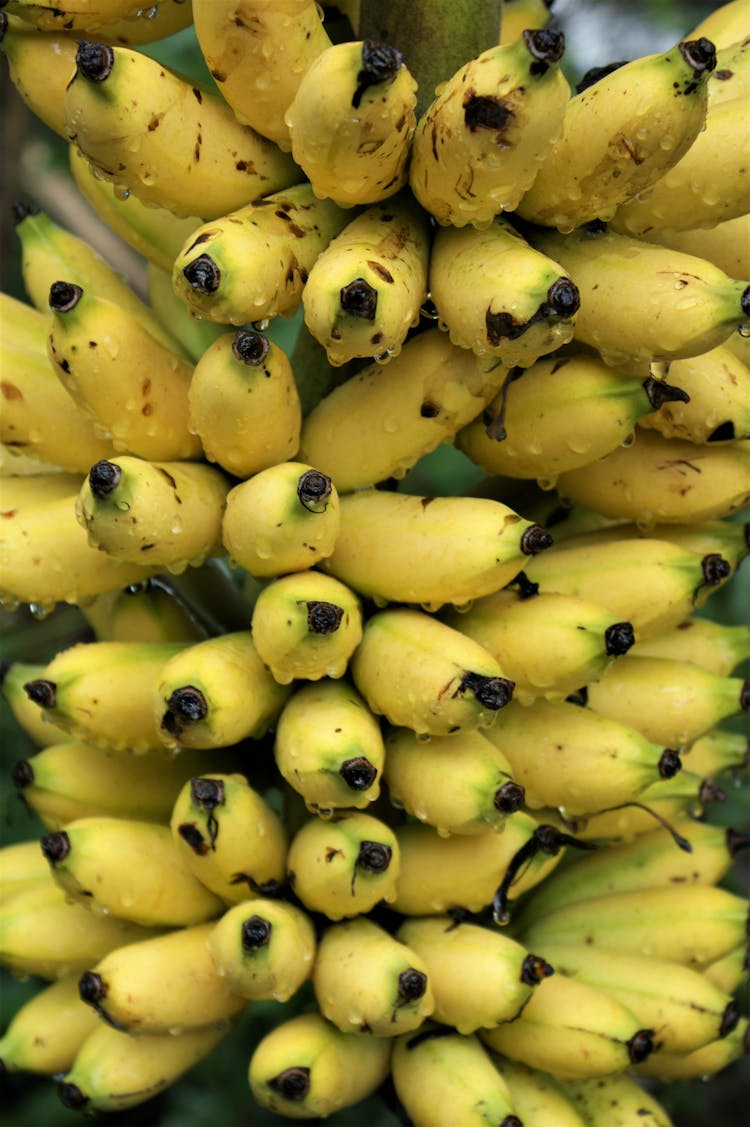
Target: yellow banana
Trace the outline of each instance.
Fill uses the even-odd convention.
[[[0,667],[0,689],[17,725],[35,747],[40,748],[67,741],[69,737],[65,729],[53,723],[34,701],[25,693],[24,685],[29,681],[42,676],[45,670],[45,663],[34,663],[12,662]]]
[[[13,842],[0,846],[0,894],[3,904],[18,892],[22,892],[30,888],[35,888],[50,881],[49,867],[40,849],[38,839]]]
[[[229,491],[222,523],[222,540],[232,561],[260,580],[303,571],[319,563],[333,552],[340,527],[340,504],[338,492],[329,477],[311,466],[297,461],[281,461],[255,474]]]
[[[78,519],[85,530],[90,544],[104,553],[127,563],[147,563],[179,574],[189,566],[200,566],[209,555],[221,555],[221,523],[230,480],[218,469],[197,461],[149,461],[130,455],[120,455],[110,460],[102,460],[94,464],[82,486],[76,505]]]
[[[655,404],[656,411],[641,416],[638,420],[639,426],[657,431],[667,438],[678,438],[694,443],[719,443],[747,439],[750,435],[750,369],[723,344],[703,355],[671,362],[669,376],[689,398]]]
[[[79,978],[80,997],[97,1012],[101,1018],[121,1032],[175,1035],[225,1024],[247,1006],[247,1000],[234,992],[214,965],[207,942],[214,925],[209,922],[182,927],[175,931],[117,949],[107,954]]]
[[[588,1127],[596,1127],[604,1121],[611,1127],[629,1127],[636,1122],[643,1127],[673,1127],[673,1123],[665,1109],[653,1095],[642,1087],[630,1074],[621,1072],[595,1080],[585,1077],[567,1082],[564,1086],[565,1093],[582,1116]]]
[[[0,312],[3,326],[2,345],[14,349],[36,352],[45,351],[49,324],[48,314],[27,301],[4,292],[0,292]]]
[[[651,242],[707,260],[715,265],[732,278],[740,279],[750,277],[750,213],[720,222],[709,228],[698,228],[681,231],[664,230],[644,233],[641,237],[647,242]],[[734,337],[744,344],[739,334],[735,333]]]
[[[521,35],[525,29],[536,29],[545,27],[550,18],[553,0],[501,0],[501,31],[500,44],[511,43]]]
[[[295,679],[315,681],[324,677],[341,678],[345,673],[350,659],[361,641],[363,632],[361,603],[356,593],[338,579],[312,570],[307,570],[276,578],[260,591],[252,611],[251,628],[258,653],[279,684],[288,685]]]
[[[750,763],[750,741],[742,732],[718,728],[703,735],[686,749],[685,765],[691,772],[708,777],[728,771],[738,770]]]
[[[511,698],[514,687],[492,655],[478,643],[422,611],[403,607],[393,607],[375,612],[364,625],[362,640],[354,652],[350,668],[355,685],[375,714],[384,716],[391,724],[411,728],[419,735],[448,735],[463,729],[488,728],[494,721],[497,713]]]
[[[480,1040],[495,1052],[561,1079],[600,1077],[623,1071],[649,1056],[653,1048],[652,1031],[641,1026],[637,1017],[625,1006],[599,988],[556,971],[552,976],[543,980],[532,993],[521,1014],[513,1020],[479,1032]]]
[[[242,774],[206,774],[194,777],[185,783],[175,799],[170,822],[175,849],[186,868],[208,889],[227,903],[234,904],[247,898],[248,890],[263,895],[278,889],[285,878],[288,836],[278,814]]]
[[[285,704],[276,724],[274,758],[281,775],[303,798],[308,809],[323,816],[338,808],[365,809],[379,796],[385,758],[385,747],[379,724],[356,689],[343,681],[325,679],[300,686]]]
[[[428,257],[430,253],[430,233],[427,217],[409,195],[401,194],[385,203],[371,206],[350,221],[322,252],[313,265],[302,293],[305,323],[311,334],[325,349],[330,363],[338,367],[355,357],[391,357],[398,354],[410,330],[418,324],[427,293]]]
[[[76,1111],[122,1111],[139,1105],[167,1088],[188,1070],[211,1053],[227,1034],[227,1025],[175,1035],[171,1033],[137,1038],[101,1023],[82,1045],[70,1070],[58,1082],[58,1095],[64,1106]]]
[[[557,227],[566,232],[595,219],[608,221],[621,203],[649,188],[688,151],[703,127],[707,116],[709,75],[716,65],[715,47],[707,38],[681,42],[664,52],[646,55],[616,68],[571,98],[565,109],[562,133],[544,159],[535,180],[518,205],[516,213],[529,222]]]
[[[202,54],[213,79],[238,120],[249,125],[287,151],[291,148],[289,131],[284,116],[296,93],[302,77],[318,55],[331,44],[318,6],[311,0],[239,0],[192,0],[195,31]]]
[[[189,608],[159,581],[148,580],[142,584],[136,584],[100,596],[82,608],[82,613],[91,627],[96,641],[140,642],[195,642],[206,636],[204,630]]]
[[[354,40],[330,45],[313,60],[302,76],[295,95],[283,118],[290,134],[292,156],[308,178],[317,197],[330,199],[343,208],[377,203],[397,193],[407,182],[410,144],[416,125],[416,82],[405,63],[402,53],[386,43]]]
[[[218,218],[256,198],[293,184],[299,173],[293,161],[272,143],[236,120],[228,104],[210,87],[167,68],[141,51],[83,40],[76,51],[76,70],[65,91],[66,135],[100,171],[117,186],[130,191],[144,203],[165,207],[178,216],[200,215],[204,220]],[[141,91],[134,105],[132,90]]]
[[[52,721],[68,733],[68,737],[115,750],[130,750],[136,753],[163,748],[154,714],[151,699],[163,665],[188,643],[81,642],[60,650],[44,667],[41,675],[24,683],[25,693]]]
[[[175,292],[172,283],[172,262],[184,240],[183,234],[166,267],[151,261],[146,262],[146,287],[150,306],[165,326],[170,328],[177,335],[192,360],[197,363],[207,349],[225,330],[224,326],[194,317],[186,305]],[[158,209],[161,213],[168,214],[162,209]],[[143,208],[148,211],[155,210],[150,208]]]
[[[195,315],[214,321],[240,326],[248,322],[258,323],[278,315],[291,316],[301,304],[303,287],[317,257],[349,221],[351,214],[331,201],[316,198],[309,183],[302,182],[252,201],[198,228],[187,240],[173,263],[173,284],[176,292]]]
[[[260,739],[276,720],[290,691],[277,683],[262,663],[249,630],[228,632],[200,641],[174,654],[161,667],[151,689],[155,722],[165,745],[174,748],[215,748],[229,746],[247,738]]]
[[[571,89],[560,67],[565,41],[560,31],[524,30],[516,40],[487,50],[460,68],[442,87],[417,124],[412,143],[409,179],[412,191],[422,206],[442,225],[486,225],[498,212],[513,210],[532,183],[550,147],[559,134]]]
[[[298,458],[328,474],[341,494],[391,477],[402,477],[424,455],[452,439],[454,434],[480,412],[498,391],[508,371],[493,358],[478,359],[470,352],[452,345],[447,336],[435,326],[407,341],[399,355],[385,365],[373,363],[325,396],[303,422]]]
[[[266,335],[247,328],[240,328],[235,331],[223,332],[204,352],[195,365],[187,397],[191,427],[199,437],[208,460],[217,463],[229,473],[240,478],[248,478],[262,470],[293,457],[298,449],[302,419],[300,401],[291,365],[284,351]]]
[[[508,817],[516,813],[524,803],[524,789],[514,778],[510,764],[502,752],[488,741],[483,732],[470,730],[447,736],[432,736],[427,743],[408,728],[398,728],[385,733],[386,753],[384,775],[391,803],[422,822],[434,827],[441,836],[460,834],[484,834],[487,830],[504,831]]]
[[[414,1127],[437,1127],[446,1122],[459,1123],[464,1127],[482,1127],[493,1124],[515,1127],[521,1122],[517,1117],[507,1085],[492,1063],[478,1038],[472,1034],[462,1034],[448,1027],[426,1023],[420,1031],[404,1034],[394,1043],[392,1061],[392,1078],[397,1098]]]
[[[66,137],[66,123],[64,109],[64,96],[66,85],[75,72],[77,43],[74,38],[66,34],[62,23],[58,22],[59,32],[52,28],[45,34],[39,34],[18,11],[14,16],[4,11],[0,16],[0,48],[7,59],[10,79],[21,98],[32,114],[60,137]],[[39,81],[42,74],[45,80]]]
[[[565,1094],[560,1083],[548,1073],[534,1069],[490,1051],[492,1062],[505,1081],[510,1091],[513,1103],[522,1121],[540,1127],[585,1127],[584,1122]]]
[[[750,14],[750,6],[747,0],[728,0],[706,14],[690,34],[689,38],[697,38],[703,36],[710,38],[718,48],[725,48],[735,43],[747,33],[747,21]]]
[[[328,925],[319,941],[312,976],[313,988],[320,1012],[344,1033],[363,1034],[391,1038],[415,1030],[433,1012],[434,1004],[430,977],[425,959],[400,936],[393,936],[373,920],[362,916]]]
[[[49,357],[64,387],[83,413],[91,418],[99,432],[109,438],[116,448],[144,458],[162,460],[198,458],[203,454],[200,440],[189,430],[188,389],[193,366],[155,339],[146,328],[119,305],[69,280],[56,280],[50,288],[49,303],[52,314],[49,342]]]
[[[504,217],[498,215],[490,224],[478,230],[470,225],[462,228],[442,227],[436,231],[430,256],[429,290],[440,320],[447,328],[451,341],[478,354],[495,356],[505,365],[527,367],[541,356],[569,342],[573,336],[575,316],[579,307],[579,296],[576,286],[556,262],[533,248]]]
[[[52,1075],[63,1072],[70,1068],[83,1041],[100,1023],[98,1017],[81,1001],[78,991],[78,972],[72,972],[41,988],[16,1011],[0,1041],[0,1066],[4,1074],[18,1072]]]
[[[512,1020],[521,1012],[535,987],[553,972],[553,967],[504,934],[476,924],[443,916],[408,918],[399,927],[395,936],[419,955],[424,963],[434,998],[433,1020],[455,1027],[459,1033],[465,1034]]]
[[[10,11],[16,13],[39,31],[48,31],[63,28],[67,30],[86,31],[98,30],[102,25],[120,20],[142,17],[135,0],[64,0],[64,8],[45,0],[10,0]]]
[[[747,983],[748,973],[750,969],[750,958],[747,945],[743,943],[723,956],[701,967],[701,972],[708,981],[727,994],[736,994],[742,985]]]
[[[288,880],[292,890],[306,908],[314,912],[319,912],[334,921],[367,913],[382,900],[389,904],[394,900],[400,865],[399,845],[393,830],[381,820],[361,811],[353,811],[334,815],[331,819],[310,818],[297,830],[290,843],[287,861]]]
[[[308,1119],[326,1116],[357,1103],[374,1093],[388,1075],[392,1045],[389,1039],[342,1033],[316,1009],[286,1018],[264,1035],[254,1047],[248,1068],[248,1079],[253,1098],[259,1106],[291,1119]]]
[[[286,1002],[310,976],[316,952],[316,937],[312,920],[303,910],[283,900],[255,897],[241,902],[228,909],[214,925],[206,941],[216,969],[233,992],[248,1000],[270,1000]]]
[[[747,1017],[742,1017],[732,1033],[723,1038],[718,1038],[687,1054],[659,1052],[634,1069],[635,1075],[665,1082],[707,1080],[723,1069],[738,1062],[750,1053],[750,1036]]]

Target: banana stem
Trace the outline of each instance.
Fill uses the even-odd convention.
[[[468,61],[499,42],[501,22],[501,0],[413,0],[407,5],[401,0],[361,0],[359,27],[359,38],[385,42],[401,51],[405,62],[418,84],[417,114],[423,113],[433,98],[436,86],[449,78]]]

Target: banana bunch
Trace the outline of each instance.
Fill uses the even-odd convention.
[[[0,295],[0,606],[11,627],[0,651],[0,695],[21,748],[8,773],[23,829],[0,849],[0,967],[30,986],[0,1035],[0,1069],[53,1080],[64,1107],[89,1114],[137,1108],[239,1038],[249,1093],[262,1114],[313,1120],[384,1101],[413,1127],[670,1127],[668,1082],[716,1075],[750,1053],[747,1004],[749,902],[733,864],[750,843],[742,815],[719,818],[712,809],[747,779],[750,634],[746,616],[726,614],[750,549],[750,271],[742,130],[748,90],[748,0],[730,0],[664,50],[588,72],[573,92],[564,36],[550,2],[234,0],[7,0],[0,12],[0,44],[17,95],[65,147],[73,191],[143,262],[143,279],[131,282],[81,234],[31,200],[14,205],[22,287]],[[159,42],[182,28],[213,84],[178,70]]]

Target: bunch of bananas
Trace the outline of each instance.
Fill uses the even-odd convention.
[[[42,653],[9,655],[1,695],[33,751],[11,773],[39,832],[0,849],[0,964],[39,983],[0,1038],[2,1069],[51,1076],[67,1108],[120,1111],[144,1103],[214,1051],[257,1002],[279,1003],[273,1023],[247,1049],[248,1086],[256,1104],[288,1118],[322,1118],[384,1092],[414,1127],[621,1127],[669,1125],[658,1083],[713,1075],[750,1051],[750,1028],[738,992],[748,975],[748,899],[725,879],[749,832],[712,824],[705,809],[723,796],[715,778],[746,765],[749,744],[735,721],[750,711],[750,624],[722,623],[706,604],[733,579],[750,546],[744,513],[750,500],[750,199],[744,148],[750,55],[748,0],[730,0],[669,50],[589,73],[572,92],[548,4],[521,0],[479,6],[495,18],[494,39],[463,55],[433,92],[396,41],[393,6],[351,2],[325,12],[312,0],[158,0],[7,0],[0,15],[0,45],[21,98],[67,144],[76,190],[147,263],[147,301],[83,238],[34,205],[15,208],[26,299],[2,294],[0,597],[6,614],[73,615],[77,627]],[[424,456],[451,447],[474,481],[435,497],[409,486]],[[149,45],[191,25],[215,87],[161,64]],[[411,4],[430,42],[429,5]]]

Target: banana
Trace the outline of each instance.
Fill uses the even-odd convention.
[[[141,202],[167,208],[179,217],[199,215],[205,220],[218,218],[260,196],[275,192],[295,182],[299,172],[292,160],[275,145],[235,118],[230,108],[212,88],[169,69],[141,51],[84,40],[77,47],[75,72],[65,91],[66,134],[105,177],[124,190],[130,190]],[[143,91],[134,104],[132,90]]]
[[[293,458],[298,448],[302,421],[301,406],[292,368],[286,353],[265,334],[246,328],[223,332],[204,352],[195,365],[187,397],[190,425],[200,439],[206,457],[234,476],[245,479],[280,462]]]
[[[64,1106],[76,1111],[108,1111],[119,1112],[139,1105],[175,1083],[188,1069],[209,1056],[227,1034],[228,1027],[208,1028],[177,1035],[170,1033],[137,1038],[99,1022],[99,1026],[82,1045],[70,1070],[58,1082],[58,1095]]]
[[[361,917],[328,925],[319,940],[312,976],[313,988],[320,1012],[342,1032],[391,1038],[416,1030],[434,1009],[431,979],[424,957],[399,936],[393,936],[373,920]]]
[[[221,470],[197,461],[150,461],[126,454],[94,463],[82,486],[76,505],[77,517],[86,532],[90,544],[105,553],[127,563],[146,563],[179,574],[189,566],[200,566],[209,555],[222,555],[221,526],[226,496],[232,482]]]
[[[343,1033],[315,1009],[284,1019],[256,1042],[249,1062],[248,1080],[252,1095],[257,1105],[290,1119],[311,1119],[327,1116],[358,1103],[374,1093],[386,1078],[389,1071],[392,1043],[388,1038],[366,1037]]]
[[[520,1127],[508,1088],[500,1073],[496,1070],[478,1038],[472,1034],[463,1035],[448,1027],[437,1026],[428,1022],[420,1031],[404,1034],[394,1043],[392,1059],[392,1078],[396,1095],[410,1123],[417,1127],[438,1127],[446,1122],[459,1123],[464,1127],[488,1127],[491,1123],[505,1127]]]
[[[699,966],[719,958],[747,940],[748,903],[746,898],[722,888],[706,885],[689,885],[630,890],[602,895],[553,909],[523,931],[518,939],[527,946],[542,950],[547,942],[584,943],[621,952],[659,958],[690,966]],[[691,927],[684,927],[684,921],[690,919]]]
[[[72,972],[80,973],[111,950],[153,935],[154,931],[127,920],[93,913],[81,903],[72,903],[66,893],[50,879],[5,900],[0,911],[0,963],[13,973],[22,976],[32,975],[51,980]]]
[[[515,685],[514,698],[524,704],[535,698],[562,699],[600,677],[616,657],[629,652],[634,642],[634,632],[629,622],[614,622],[612,614],[599,604],[572,594],[548,592],[525,595],[513,587],[507,587],[472,602],[468,610],[450,609],[440,617],[448,624],[476,641],[492,654]]]
[[[690,34],[690,38],[705,36],[711,39],[718,48],[725,48],[735,43],[747,33],[747,21],[750,10],[747,0],[728,0],[707,13]]]
[[[362,638],[352,657],[350,671],[356,687],[376,715],[383,715],[391,725],[411,728],[419,735],[448,735],[463,730],[489,727],[512,696],[514,686],[488,651],[478,643],[419,609],[391,607],[376,612],[365,623]]]
[[[384,777],[392,805],[435,828],[442,837],[458,834],[484,834],[487,830],[504,831],[508,817],[516,813],[524,803],[524,788],[515,781],[508,759],[480,731],[466,730],[450,736],[433,736],[427,743],[408,728],[397,728],[386,732]],[[460,772],[455,769],[460,762]]]
[[[289,130],[292,156],[309,180],[317,197],[330,199],[343,208],[376,203],[395,194],[407,184],[410,145],[416,125],[417,84],[400,51],[388,44],[371,40],[354,40],[330,45],[315,58],[301,78],[294,97],[283,118]]]
[[[740,1019],[739,1006],[730,996],[708,981],[699,970],[664,959],[591,946],[586,943],[543,942],[540,949],[544,958],[552,962],[557,972],[595,987],[626,1006],[644,1026],[652,1030],[654,1050],[675,1053],[687,1053],[731,1032]]]
[[[174,254],[166,267],[151,261],[146,262],[146,288],[150,306],[165,326],[170,327],[179,337],[191,360],[197,364],[207,349],[225,330],[225,326],[194,317],[186,305],[174,291],[171,273]],[[183,235],[174,253],[177,253],[184,240]]]
[[[303,75],[321,53],[331,45],[319,8],[312,0],[240,0],[193,0],[193,19],[199,47],[213,79],[238,120],[249,125],[287,152],[291,147],[290,133],[283,116],[294,98]]]
[[[597,1127],[604,1121],[611,1127],[631,1127],[636,1122],[642,1127],[673,1127],[673,1123],[665,1109],[654,1096],[647,1091],[629,1074],[621,1072],[595,1080],[586,1077],[566,1082],[563,1090],[581,1115],[588,1127]]]
[[[623,1071],[649,1056],[653,1049],[652,1031],[641,1026],[636,1016],[625,1006],[599,988],[556,971],[552,976],[543,980],[532,992],[521,1014],[512,1020],[478,1032],[483,1045],[508,1058],[561,1079],[601,1077]]]
[[[706,353],[724,342],[738,326],[745,324],[750,316],[750,288],[747,281],[737,281],[706,260],[638,240],[594,223],[566,234],[535,227],[526,234],[532,245],[558,262],[571,275],[579,291],[581,304],[575,319],[574,338],[597,349],[607,364],[621,365],[638,361],[665,362]]]
[[[318,199],[307,181],[253,200],[198,228],[187,240],[175,259],[173,267],[173,284],[175,291],[195,315],[214,321],[240,326],[248,322],[258,323],[278,315],[290,316],[299,308],[306,279],[318,256],[351,218],[350,213],[329,200]]]
[[[97,30],[104,24],[139,16],[138,5],[134,0],[64,0],[64,9],[45,0],[10,0],[10,11],[15,13],[39,31],[51,31],[62,27],[67,30],[86,31]]]
[[[0,311],[3,327],[2,345],[15,349],[36,352],[45,351],[49,322],[48,314],[27,301],[8,293],[0,292]]]
[[[408,340],[399,354],[384,365],[375,362],[327,394],[303,421],[298,458],[330,476],[340,494],[393,477],[403,477],[423,455],[450,441],[456,432],[475,417],[495,395],[508,373],[494,358],[481,359],[453,344],[436,326]]]
[[[20,1072],[50,1075],[63,1072],[70,1068],[83,1041],[100,1024],[97,1016],[81,1000],[78,993],[78,973],[72,972],[49,984],[41,987],[16,1011],[0,1041],[0,1065],[4,1075],[13,1072]]]
[[[154,720],[164,744],[172,748],[216,748],[229,746],[248,738],[259,740],[277,719],[290,691],[275,681],[261,660],[250,630],[228,632],[198,642],[176,653],[163,664],[152,686]]]
[[[279,685],[288,685],[295,679],[315,681],[324,677],[339,678],[345,675],[350,658],[359,645],[363,635],[361,602],[356,593],[338,579],[312,570],[306,570],[274,579],[260,591],[252,611],[251,628],[258,653]]]
[[[50,881],[49,867],[39,848],[38,839],[12,842],[0,846],[0,892],[3,903],[17,893],[25,891],[29,888],[35,888]]]
[[[674,361],[670,364],[670,376],[688,398],[655,403],[655,412],[643,414],[638,420],[638,426],[659,431],[665,438],[680,438],[696,444],[740,440],[750,438],[750,368],[736,357],[727,346],[721,345],[700,356]]]
[[[723,956],[701,967],[701,973],[712,984],[727,994],[735,994],[742,986],[747,984],[748,974],[750,970],[750,958],[747,945],[743,943]]]
[[[4,699],[9,707],[15,722],[24,734],[37,749],[69,740],[68,733],[65,729],[53,723],[26,694],[24,686],[27,682],[43,675],[46,663],[13,662],[0,666],[0,690]]]
[[[193,366],[157,341],[144,326],[122,307],[71,281],[57,280],[50,286],[49,301],[52,317],[49,339],[49,358],[64,387],[81,410],[116,448],[147,459],[168,461],[201,457],[201,441],[189,430],[188,391]]]
[[[396,892],[400,863],[399,845],[394,831],[381,820],[361,811],[336,813],[331,819],[311,818],[305,821],[293,836],[288,850],[287,871],[290,887],[306,909],[321,913],[334,922],[354,916],[366,914],[381,901],[392,904]]]
[[[295,461],[281,461],[261,471],[230,489],[222,522],[222,539],[231,560],[257,579],[275,578],[288,573],[303,571],[318,564],[332,553],[340,529],[341,517],[339,494],[330,478],[310,465]]]
[[[190,608],[159,581],[149,580],[142,584],[134,585],[100,596],[82,608],[82,613],[92,629],[96,641],[138,642],[195,642],[205,637],[205,632]]]
[[[82,1000],[92,1007],[104,1021],[120,1031],[135,1034],[177,1034],[224,1025],[246,1008],[247,1000],[233,992],[223,976],[216,969],[207,944],[214,925],[210,922],[181,927],[175,931],[116,949],[105,956],[80,976],[79,990]]]
[[[398,354],[410,329],[417,326],[426,299],[430,237],[428,218],[409,195],[402,193],[384,203],[370,206],[350,221],[322,252],[313,265],[302,293],[305,324],[314,338],[324,347],[330,364],[338,367],[355,357],[391,357]]]
[[[419,955],[424,962],[434,998],[433,1020],[454,1027],[460,1034],[469,1034],[513,1019],[521,1012],[536,986],[553,972],[553,967],[507,936],[476,924],[444,916],[408,918],[397,928],[396,937]]]
[[[686,749],[685,765],[691,772],[708,777],[728,771],[737,771],[750,764],[750,742],[745,734],[727,729],[718,728],[703,735]]]
[[[584,1122],[565,1095],[560,1082],[547,1073],[534,1069],[490,1051],[490,1058],[509,1088],[514,1106],[523,1122],[538,1127],[585,1127]]]
[[[680,1081],[708,1080],[721,1070],[740,1061],[742,1057],[750,1054],[750,1036],[747,1017],[742,1017],[733,1031],[725,1037],[716,1039],[687,1054],[682,1054],[659,1052],[634,1069],[635,1075],[665,1082]]]
[[[56,470],[37,473],[25,473],[2,476],[2,493],[1,497],[3,520],[9,520],[38,506],[74,495],[80,488],[83,478],[81,472],[67,472]]]
[[[587,688],[587,707],[599,714],[634,726],[646,739],[675,748],[685,747],[725,720],[750,710],[750,682],[742,678],[715,674],[681,658],[627,656],[614,664]]]
[[[227,903],[234,904],[247,898],[248,890],[262,895],[278,890],[285,877],[288,842],[288,835],[278,814],[242,774],[207,774],[194,777],[185,783],[175,799],[170,824],[175,850],[187,869],[208,889]]]
[[[500,45],[511,43],[522,34],[525,29],[537,29],[545,27],[550,19],[553,0],[501,0],[501,30]]]
[[[25,693],[49,719],[68,733],[68,737],[118,751],[125,750],[141,753],[163,747],[153,714],[152,695],[163,665],[188,643],[80,642],[60,650],[44,667],[43,674],[24,683]]]
[[[227,910],[214,925],[207,938],[207,946],[217,970],[232,992],[248,1000],[272,1000],[282,1002],[288,1001],[311,975],[316,952],[316,938],[312,920],[303,910],[283,900],[255,897],[240,902]]]
[[[572,340],[579,298],[576,286],[555,261],[531,247],[502,214],[479,230],[470,225],[461,228],[441,227],[436,231],[430,256],[429,289],[441,323],[446,326],[452,343],[481,355],[496,356],[504,365],[528,367],[541,356]]]
[[[664,230],[644,233],[641,237],[644,241],[654,243],[707,260],[736,280],[750,276],[750,213],[720,222],[710,228],[693,228],[682,231]],[[733,335],[743,343],[738,333]]]
[[[301,685],[284,705],[275,727],[274,756],[277,768],[289,785],[302,796],[308,809],[323,816],[339,808],[366,809],[379,795],[386,753],[380,725],[356,690],[344,681],[326,679]]]
[[[489,474],[554,481],[559,474],[591,464],[631,439],[636,422],[658,416],[681,418],[686,394],[674,373],[677,386],[648,377],[642,382],[612,368],[595,354],[575,353],[565,356],[541,357],[526,369],[513,370],[493,402],[455,436],[455,446]]]
[[[707,117],[709,76],[716,64],[716,50],[708,38],[680,42],[666,51],[640,57],[609,72],[571,98],[566,106],[561,134],[547,154],[532,185],[523,196],[515,212],[525,220],[568,232],[592,220],[609,221],[620,204],[649,188],[688,151],[703,128]]]
[[[66,137],[66,123],[64,109],[64,95],[67,84],[75,72],[77,43],[74,38],[66,34],[59,22],[60,33],[50,28],[48,34],[39,34],[23,17],[22,13],[12,15],[5,11],[0,16],[0,49],[7,59],[9,77],[21,98],[32,114],[60,137]],[[43,73],[44,81],[39,80]]]
[[[412,140],[409,182],[417,201],[443,225],[487,225],[497,213],[514,209],[533,182],[550,147],[559,135],[571,89],[560,67],[565,41],[560,31],[526,29],[511,43],[490,48],[460,68],[441,88],[419,120]]]

